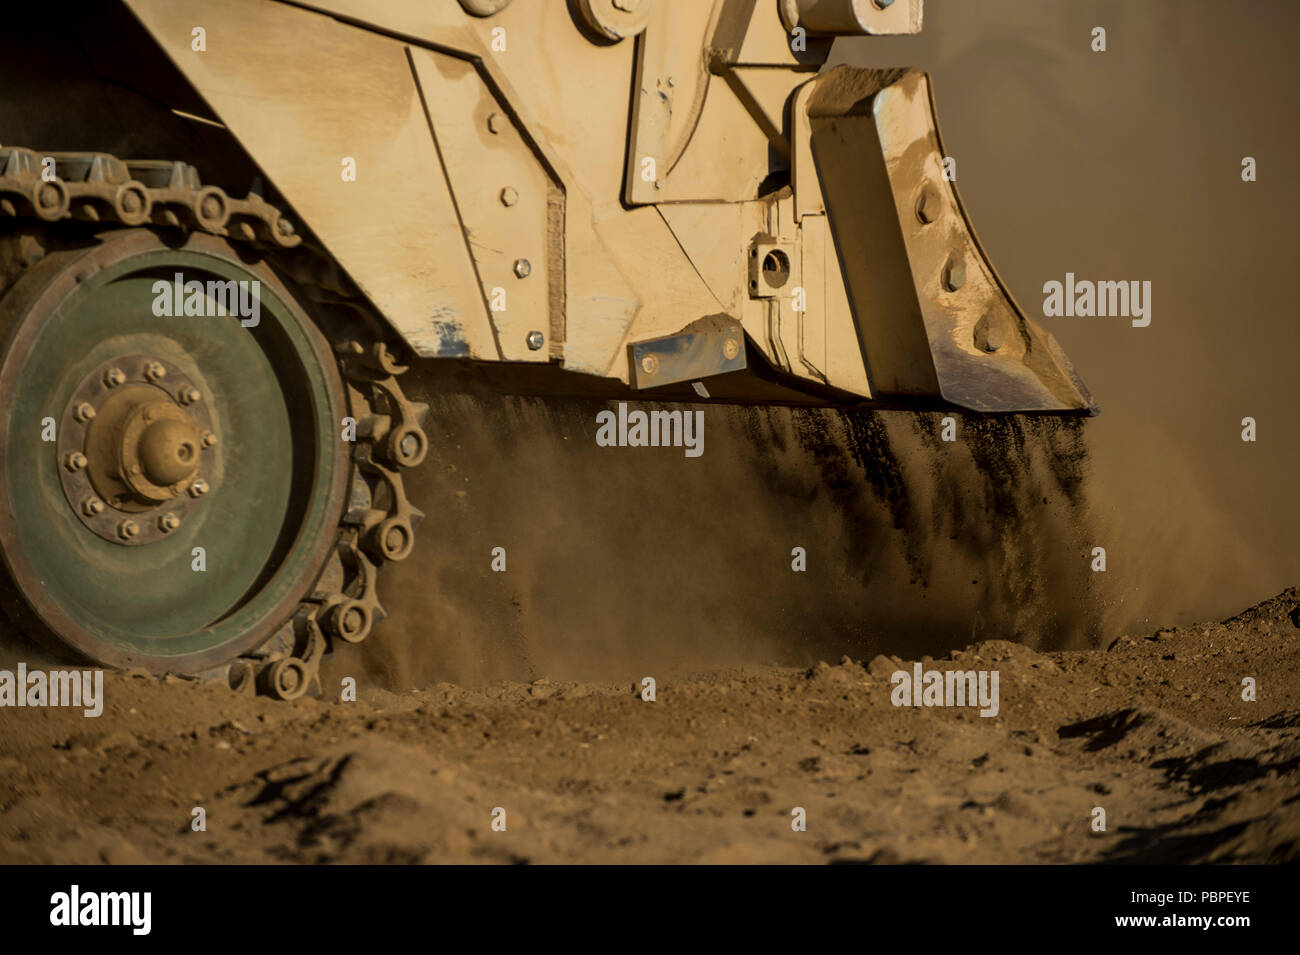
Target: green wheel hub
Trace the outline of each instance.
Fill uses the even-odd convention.
[[[337,364],[326,341],[274,273],[212,236],[196,235],[175,247],[145,229],[106,234],[91,247],[52,253],[23,275],[0,303],[0,320],[9,338],[0,366],[0,540],[11,580],[41,630],[99,663],[181,672],[208,669],[258,646],[290,618],[323,569],[336,540],[350,469],[349,445],[339,439],[338,423],[348,412]],[[258,316],[221,314],[210,291],[201,314],[171,314],[176,276],[209,289],[239,288],[257,295]]]

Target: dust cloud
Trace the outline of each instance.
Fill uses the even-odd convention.
[[[981,639],[1012,639],[1042,648],[1089,646],[1103,637],[1103,605],[1091,567],[1084,425],[1080,419],[954,416],[958,440],[942,440],[942,414],[705,406],[705,454],[692,460],[677,448],[601,448],[594,442],[599,402],[442,393],[430,399],[431,459],[409,478],[409,494],[426,513],[412,557],[382,573],[379,591],[390,616],[360,648],[342,648],[330,665],[364,669],[392,686],[536,679],[627,680],[745,662],[804,664],[823,658],[938,655]],[[491,571],[492,551],[505,548],[506,572]],[[796,546],[806,551],[807,570],[791,569]]]

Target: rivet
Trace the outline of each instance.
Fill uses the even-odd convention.
[[[531,274],[531,264],[527,259],[519,258],[514,263],[513,270],[517,277],[524,278]]]

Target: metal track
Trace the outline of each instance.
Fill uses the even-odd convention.
[[[406,498],[401,472],[422,462],[429,446],[422,424],[428,405],[408,401],[396,379],[407,369],[385,325],[326,253],[302,240],[289,220],[258,195],[234,200],[218,187],[203,185],[194,166],[174,161],[124,161],[104,153],[42,153],[28,148],[0,147],[0,225],[8,218],[37,228],[15,231],[0,248],[0,293],[61,240],[55,224],[68,220],[83,222],[78,237],[110,227],[137,227],[204,232],[257,248],[316,307],[312,316],[335,348],[356,428],[350,492],[333,554],[310,593],[291,618],[261,648],[198,676],[227,679],[232,689],[288,699],[319,692],[318,665],[333,640],[357,644],[384,616],[375,584],[382,563],[404,559],[412,551],[415,527],[424,516]]]

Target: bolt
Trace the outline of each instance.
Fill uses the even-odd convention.
[[[542,331],[534,330],[529,332],[526,341],[530,350],[536,351],[542,349],[544,342],[544,337]]]
[[[57,187],[51,183],[45,183],[38,192],[38,202],[44,208],[53,208],[59,205],[60,193]]]
[[[878,8],[882,10],[886,9],[893,4],[894,0],[873,0],[874,5]]]
[[[126,379],[124,373],[115,366],[106,370],[103,375],[103,382],[108,387],[115,387],[124,383]]]
[[[92,497],[84,500],[81,506],[82,513],[89,517],[94,517],[103,511],[105,505],[100,499]]]
[[[515,260],[513,268],[514,272],[518,278],[526,278],[531,272],[531,265],[529,261],[523,258]]]
[[[203,448],[210,448],[217,443],[217,437],[212,431],[203,431],[200,439]]]
[[[403,455],[408,458],[412,457],[418,452],[420,445],[419,439],[413,434],[409,434],[404,436],[400,443],[400,449]]]
[[[736,358],[739,352],[739,345],[736,339],[730,338],[724,342],[723,349],[724,356],[728,360]]]
[[[139,532],[139,526],[135,521],[128,519],[120,522],[117,528],[117,533],[119,537],[125,540],[130,540],[137,536]]]
[[[74,411],[74,416],[77,421],[84,423],[93,419],[96,414],[96,410],[93,405],[83,402],[78,404]]]
[[[218,197],[210,195],[203,200],[201,208],[202,215],[206,218],[213,219],[217,218],[221,212],[221,203]]]
[[[168,533],[180,526],[180,519],[174,514],[168,513],[159,517],[157,523],[160,530],[164,533]]]
[[[281,235],[289,236],[294,234],[295,228],[291,221],[283,217],[278,219],[276,224],[278,230]]]
[[[494,134],[498,134],[506,127],[505,119],[499,112],[492,112],[487,119],[487,123],[489,131]]]
[[[190,485],[188,489],[189,495],[193,498],[199,498],[208,492],[209,486],[205,480],[201,478],[196,478]]]
[[[502,204],[508,207],[514,206],[518,201],[519,195],[516,189],[510,186],[501,189],[500,200]]]
[[[352,634],[358,633],[365,623],[365,619],[364,615],[360,609],[355,607],[351,607],[344,613],[340,622],[341,628],[345,633]]]
[[[138,192],[134,189],[129,189],[122,194],[122,206],[125,211],[129,213],[134,213],[139,211],[143,205],[142,199]]]
[[[640,364],[642,369],[645,374],[650,375],[656,374],[659,366],[659,359],[653,354],[648,354],[642,357]]]
[[[145,372],[146,377],[151,381],[158,381],[166,376],[166,369],[159,361],[151,361],[146,365]]]
[[[84,469],[87,465],[87,458],[83,453],[74,451],[67,454],[64,459],[65,467],[70,471],[75,472]]]
[[[1002,324],[994,314],[990,312],[981,318],[976,324],[974,328],[973,340],[976,347],[988,353],[997,352],[1005,342]]]
[[[966,269],[964,261],[959,255],[954,255],[945,266],[943,274],[943,285],[949,292],[957,292],[966,282]]]
[[[179,390],[177,397],[181,404],[188,405],[200,401],[201,395],[197,388],[191,387]]]
[[[922,189],[916,204],[916,215],[923,224],[928,224],[936,220],[941,210],[941,204],[938,193],[927,183]]]

